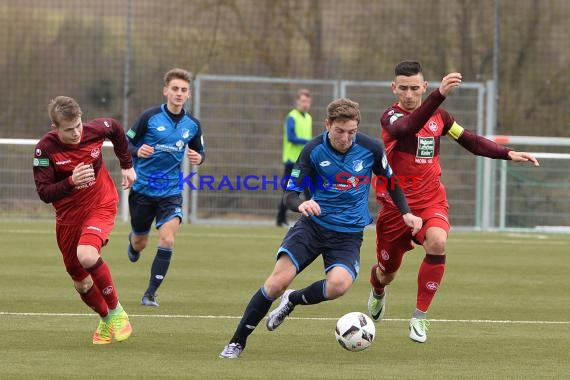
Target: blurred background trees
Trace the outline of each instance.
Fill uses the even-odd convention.
[[[351,1],[335,0],[175,0],[165,3],[146,0],[132,1],[132,27],[131,72],[129,93],[130,121],[144,108],[161,100],[162,74],[171,67],[180,66],[198,73],[334,79],[392,80],[394,64],[403,59],[413,58],[422,61],[428,81],[438,81],[447,71],[460,70],[467,81],[483,81],[492,79],[493,1],[445,0],[424,1],[416,0]],[[105,114],[121,119],[123,103],[123,74],[128,0],[76,1],[41,0],[4,0],[0,6],[0,137],[37,137],[49,127],[45,109],[51,97],[62,94],[75,96],[83,105],[86,119]],[[498,129],[503,134],[570,136],[565,127],[570,126],[570,75],[568,71],[570,56],[570,2],[563,0],[501,0],[501,18]]]

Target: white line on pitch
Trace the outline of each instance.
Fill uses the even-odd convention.
[[[258,234],[240,234],[217,232],[209,232],[201,233],[198,235],[191,232],[187,233],[183,231],[176,235],[180,237],[195,237],[218,238],[243,239],[260,239],[277,240],[282,238],[282,235]],[[472,238],[455,238],[451,237],[449,241],[451,243],[476,243],[497,244],[516,245],[521,244],[520,238],[514,239],[506,235],[506,239],[488,238],[484,239]],[[7,229],[0,232],[9,235],[29,235],[33,234],[38,235],[55,234],[55,230],[43,230],[23,229],[19,230],[13,229]],[[530,234],[527,236],[529,240],[525,241],[524,244],[559,245],[567,245],[569,240],[551,240],[555,238],[530,240],[536,237],[536,235]]]
[[[466,319],[429,319],[433,322],[448,323],[463,323],[486,324],[544,324],[561,325],[570,324],[570,321],[541,321],[509,320],[482,320],[476,319],[472,320]],[[130,317],[141,318],[151,318],[194,319],[240,319],[242,316],[210,315],[185,315],[151,314],[129,314]],[[97,314],[85,313],[60,313],[38,312],[0,312],[0,316],[30,316],[71,317],[93,317]],[[288,319],[294,320],[317,321],[334,321],[338,318],[328,317],[289,317]],[[396,318],[389,318],[382,321],[395,322],[406,322],[410,319]]]

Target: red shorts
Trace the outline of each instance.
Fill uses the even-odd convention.
[[[377,260],[382,271],[386,273],[393,273],[397,271],[401,265],[404,253],[414,248],[413,241],[421,245],[425,240],[427,230],[432,227],[439,227],[449,232],[450,226],[448,216],[448,207],[446,203],[432,205],[424,209],[419,209],[411,210],[413,214],[422,218],[423,222],[422,229],[414,236],[412,236],[410,227],[405,224],[399,210],[393,208],[383,207],[379,214],[376,226],[377,240]]]
[[[77,224],[56,224],[56,237],[59,248],[62,254],[64,263],[67,271],[74,281],[81,281],[86,278],[89,274],[82,266],[79,262],[77,256],[77,247],[80,245],[89,245],[94,247],[99,251],[108,242],[108,238],[113,228],[117,211],[117,204],[114,202],[106,206],[98,206],[98,208],[91,210],[83,221],[78,221]]]

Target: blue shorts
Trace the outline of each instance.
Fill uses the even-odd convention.
[[[162,198],[156,197],[150,197],[131,190],[129,196],[129,206],[131,219],[131,227],[134,235],[147,235],[150,231],[153,220],[156,220],[156,229],[160,228],[163,224],[177,217],[182,221],[182,195],[176,195]]]
[[[340,232],[334,231],[323,227],[312,221],[306,217],[301,217],[289,231],[284,238],[282,244],[277,253],[277,258],[284,254],[288,255],[297,269],[297,273],[301,272],[315,260],[321,254],[323,258],[325,274],[335,267],[341,267],[347,270],[355,280],[357,276],[360,268],[360,250],[363,238],[363,232],[352,233]]]

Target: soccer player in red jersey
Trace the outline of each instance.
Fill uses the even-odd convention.
[[[52,130],[43,136],[37,144],[33,161],[33,171],[37,192],[42,201],[53,204],[56,214],[56,238],[66,269],[83,301],[100,315],[101,319],[93,337],[93,344],[110,344],[112,340],[123,341],[129,338],[132,328],[127,315],[118,300],[117,294],[109,268],[100,255],[100,250],[107,242],[117,214],[118,195],[112,179],[103,161],[101,153],[103,143],[106,138],[111,139],[122,170],[122,188],[130,188],[136,178],[123,127],[117,121],[110,118],[102,118],[83,123],[81,108],[73,98],[60,96],[51,101],[48,108]]]
[[[460,73],[451,73],[444,77],[439,88],[435,90],[422,102],[422,95],[427,91],[427,83],[424,79],[420,62],[404,61],[395,66],[395,78],[391,88],[399,101],[386,110],[381,118],[381,134],[386,150],[389,163],[395,172],[406,180],[400,181],[412,212],[423,219],[423,227],[413,238],[410,230],[401,220],[400,214],[384,188],[377,190],[377,200],[382,206],[377,223],[377,264],[372,267],[370,280],[372,287],[368,303],[369,314],[376,321],[382,319],[385,312],[385,287],[393,281],[400,266],[405,252],[413,249],[413,242],[423,245],[426,255],[419,269],[416,308],[409,323],[410,339],[422,343],[426,341],[429,322],[426,317],[429,306],[442,281],[445,265],[445,247],[450,225],[448,217],[448,205],[445,188],[441,182],[440,151],[440,137],[448,136],[475,155],[498,159],[526,162],[539,166],[538,161],[529,153],[515,151],[499,145],[460,126],[448,112],[439,107],[451,90],[460,85],[462,77]]]

